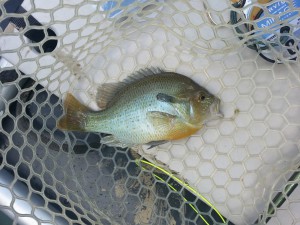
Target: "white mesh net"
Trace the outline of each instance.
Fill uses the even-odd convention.
[[[0,199],[1,209],[17,223],[40,224],[204,224],[300,224],[299,173],[300,104],[299,61],[300,33],[300,1],[254,0],[165,1],[161,0],[54,0],[48,1],[36,0],[0,1],[0,47],[1,51],[0,70]],[[162,145],[152,149],[119,149],[101,145],[100,140],[104,134],[93,133],[63,132],[56,128],[57,121],[64,113],[62,105],[65,94],[70,91],[84,104],[95,110],[99,110],[95,99],[97,87],[103,83],[120,81],[139,69],[148,67],[158,67],[188,76],[220,98],[224,118],[210,122],[196,134],[188,138]]]

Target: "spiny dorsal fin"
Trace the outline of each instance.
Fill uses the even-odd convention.
[[[126,78],[121,82],[115,83],[107,83],[103,84],[98,88],[96,98],[98,106],[102,109],[106,109],[109,104],[114,96],[126,86],[136,81],[148,76],[155,75],[166,72],[159,68],[155,68],[151,67],[152,68],[148,68],[142,69],[134,73]]]
[[[146,77],[149,76],[158,75],[162,73],[167,72],[160,68],[150,67],[148,68],[141,69],[135,72],[134,73],[123,80],[122,83],[129,84]]]

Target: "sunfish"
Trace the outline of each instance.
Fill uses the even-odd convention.
[[[58,128],[63,130],[105,133],[109,135],[101,139],[101,143],[110,146],[126,148],[146,144],[154,146],[173,140],[181,139],[190,136],[199,130],[207,119],[219,113],[219,108],[220,100],[205,89],[186,76],[176,73],[153,68],[140,70],[120,83],[108,83],[99,87],[97,97],[97,102],[102,111],[93,111],[82,104],[72,95],[68,93],[64,103],[65,115],[58,121]]]

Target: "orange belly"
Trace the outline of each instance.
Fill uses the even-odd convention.
[[[170,131],[167,136],[166,135],[167,140],[176,140],[185,138],[197,132],[200,128],[197,128],[189,126],[180,126],[182,127],[178,127],[171,130]]]

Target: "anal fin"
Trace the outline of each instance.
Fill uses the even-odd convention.
[[[111,147],[117,147],[124,148],[131,147],[127,145],[129,144],[123,143],[117,139],[114,135],[110,135],[103,137],[100,141],[100,143],[104,144]]]

